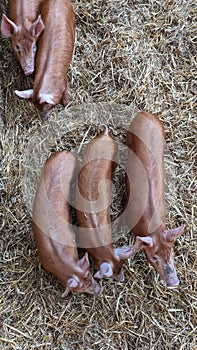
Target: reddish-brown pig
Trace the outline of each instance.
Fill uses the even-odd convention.
[[[22,91],[15,90],[15,92],[19,97],[32,99],[33,102],[40,111],[42,118],[46,119],[50,110],[57,104],[61,102],[65,105],[68,103],[68,92],[67,73],[72,58],[74,46],[75,26],[75,19],[73,10],[69,0],[45,0],[43,4],[41,13],[45,28],[45,29],[40,38],[36,61],[36,71],[34,85],[34,89]]]
[[[94,280],[89,270],[89,262],[87,252],[82,259],[78,260],[78,255],[75,240],[75,235],[72,228],[70,208],[69,201],[70,203],[71,190],[79,169],[76,157],[66,150],[61,152],[57,152],[50,156],[44,165],[34,202],[33,211],[33,227],[34,235],[41,263],[45,269],[57,277],[65,287],[65,291],[63,296],[65,296],[71,291],[84,292],[96,295],[100,294],[101,290],[101,286]]]
[[[173,247],[174,241],[184,230],[184,225],[173,229],[166,230],[165,219],[164,188],[164,133],[163,126],[157,117],[146,112],[140,112],[131,123],[127,135],[127,145],[129,149],[127,168],[126,184],[128,196],[128,201],[125,213],[126,221],[129,228],[136,236],[135,250],[143,249],[149,262],[155,269],[166,283],[168,287],[176,287],[179,283],[173,259]]]
[[[38,39],[44,28],[44,25],[41,18],[40,13],[41,7],[43,0],[9,0],[9,14],[10,20],[4,13],[2,17],[1,27],[1,31],[2,35],[11,39],[13,51],[21,66],[26,76],[34,72],[34,68],[35,57],[36,51],[36,43]]]
[[[113,277],[118,281],[123,281],[124,276],[121,270],[124,260],[130,257],[133,252],[133,247],[127,246],[114,249],[112,243],[112,238],[110,218],[111,185],[112,171],[118,159],[118,150],[116,142],[109,136],[107,126],[105,132],[95,137],[87,146],[85,150],[84,157],[80,173],[78,179],[78,187],[76,189],[76,211],[79,224],[79,231],[77,237],[77,242],[79,246],[86,249],[93,259],[95,266],[99,269],[94,276],[96,278],[108,278]]]

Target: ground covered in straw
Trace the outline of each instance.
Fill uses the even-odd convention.
[[[72,0],[76,16],[76,44],[74,58],[69,72],[70,90],[70,103],[67,109],[57,106],[52,113],[48,121],[42,122],[37,112],[30,102],[19,99],[14,94],[14,89],[24,89],[33,85],[32,77],[25,78],[13,55],[8,39],[1,38],[0,57],[1,94],[0,99],[1,157],[1,233],[0,320],[0,348],[8,350],[52,349],[87,350],[192,350],[196,348],[195,335],[196,308],[195,301],[196,276],[195,233],[195,183],[196,129],[195,110],[196,106],[195,53],[196,0],[171,0],[153,1],[149,0],[123,1],[119,0],[107,1],[96,0],[90,1]],[[96,133],[96,127],[101,122],[107,123],[111,134],[119,143],[122,162],[115,173],[111,214],[113,221],[122,213],[124,200],[124,188],[123,173],[126,128],[137,110],[143,109],[155,113],[163,121],[166,135],[165,167],[166,171],[166,223],[169,228],[186,223],[186,233],[175,242],[175,263],[181,283],[177,290],[168,290],[147,263],[142,253],[137,254],[134,259],[124,264],[125,282],[103,281],[103,294],[98,297],[83,295],[70,295],[65,299],[61,298],[63,288],[52,276],[44,271],[39,264],[31,229],[31,206],[37,180],[42,162],[54,149],[68,149],[80,155],[84,146]],[[116,244],[133,243],[133,236],[124,232],[118,235]],[[7,12],[7,2],[1,0],[1,12]]]

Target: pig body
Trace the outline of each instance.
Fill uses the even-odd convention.
[[[112,172],[114,166],[117,159],[118,149],[115,141],[110,137],[106,128],[105,132],[97,136],[87,145],[80,173],[78,179],[78,187],[76,190],[76,200],[77,216],[79,224],[79,231],[77,237],[77,241],[79,246],[86,249],[93,259],[95,265],[99,270],[95,275],[96,278],[106,278],[113,277],[119,281],[123,280],[124,276],[121,270],[124,260],[131,256],[134,250],[130,247],[123,247],[114,249],[112,243],[112,237],[110,219],[111,184]]]
[[[179,283],[173,260],[173,245],[175,238],[179,236],[184,230],[184,225],[174,229],[166,230],[165,219],[164,188],[164,171],[163,166],[164,162],[163,158],[164,148],[164,133],[163,126],[157,117],[145,112],[140,112],[131,123],[127,135],[127,145],[129,149],[127,168],[126,184],[128,197],[128,202],[125,214],[127,225],[131,231],[135,234],[136,238],[135,249],[143,249],[149,262],[155,269],[166,283],[168,287],[176,287]]]
[[[77,160],[69,151],[55,152],[45,163],[35,197],[33,209],[33,227],[34,235],[41,263],[45,269],[57,277],[65,287],[65,291],[63,297],[67,295],[69,291],[75,291],[84,292],[97,295],[101,292],[101,286],[93,279],[89,269],[89,262],[87,254],[79,261],[75,241],[75,235],[72,228],[70,210],[70,204],[69,206],[71,188],[78,172],[78,164]]]
[[[35,56],[36,52],[36,43],[38,39],[44,28],[44,25],[41,18],[40,13],[41,7],[44,0],[9,0],[9,19],[4,13],[3,15],[1,25],[1,29],[2,35],[11,39],[12,45],[13,50],[16,57],[19,61],[23,70],[26,75],[33,73],[34,69]]]
[[[33,102],[40,111],[43,118],[47,118],[50,110],[57,104],[61,102],[65,105],[68,103],[68,92],[67,73],[72,58],[74,46],[75,26],[74,21],[75,23],[74,13],[69,0],[45,0],[42,9],[41,13],[45,28],[45,29],[40,38],[36,61],[36,71],[34,85],[34,89],[22,91],[15,90],[15,92],[19,97],[32,99]]]

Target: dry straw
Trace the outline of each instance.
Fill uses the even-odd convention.
[[[73,4],[76,15],[76,44],[74,58],[69,72],[70,90],[70,103],[65,112],[60,105],[54,109],[48,121],[42,122],[34,106],[29,101],[18,99],[13,90],[33,87],[33,77],[25,78],[13,55],[8,39],[1,38],[0,57],[1,94],[0,99],[1,155],[1,250],[0,309],[1,321],[0,348],[6,350],[56,349],[83,350],[194,350],[196,346],[196,238],[195,203],[196,147],[196,63],[195,59],[196,1],[192,0],[131,1],[127,0],[100,1],[87,1],[75,0]],[[22,182],[25,166],[29,164],[26,150],[34,139],[39,141],[29,153],[30,159],[41,160],[53,150],[67,148],[81,155],[84,146],[95,135],[99,120],[107,122],[112,136],[118,141],[124,159],[125,129],[137,109],[145,109],[156,114],[163,121],[166,135],[165,166],[166,170],[166,223],[169,228],[185,222],[187,227],[184,235],[177,239],[175,246],[175,263],[181,283],[177,290],[168,290],[147,263],[142,253],[137,254],[134,259],[124,264],[125,282],[102,281],[103,295],[96,298],[85,295],[70,295],[63,301],[61,297],[63,288],[52,276],[44,271],[39,264],[31,229],[31,217]],[[111,210],[112,219],[120,215],[124,202],[124,192],[123,169],[117,168],[114,179],[114,198]],[[44,136],[52,127],[54,139],[49,142],[42,158],[39,153],[42,148]],[[133,236],[124,233],[116,243],[121,244],[133,243]],[[28,187],[33,191],[40,168],[40,163],[31,172],[33,185]],[[1,12],[7,12],[7,2],[1,0]]]

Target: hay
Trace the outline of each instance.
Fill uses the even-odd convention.
[[[134,350],[193,350],[196,346],[196,295],[195,208],[196,143],[195,134],[196,129],[195,60],[195,43],[196,5],[194,0],[132,1],[76,1],[72,2],[76,13],[76,45],[74,59],[69,73],[70,89],[70,103],[65,112],[60,105],[55,108],[47,122],[42,122],[35,108],[27,101],[17,98],[14,94],[14,89],[24,89],[33,86],[33,77],[25,78],[14,58],[8,40],[1,38],[0,56],[1,92],[0,101],[1,151],[1,179],[0,183],[1,197],[1,293],[0,298],[1,330],[0,339],[1,349],[30,349],[111,350],[115,349]],[[56,279],[41,269],[31,231],[31,204],[41,163],[52,150],[67,148],[81,155],[85,144],[95,135],[97,126],[101,119],[107,122],[111,133],[118,142],[124,164],[125,130],[137,109],[145,109],[158,115],[163,122],[166,134],[165,166],[166,170],[166,223],[169,228],[186,221],[186,233],[175,243],[175,262],[181,283],[177,291],[168,290],[147,263],[142,253],[137,254],[134,259],[125,263],[125,282],[102,281],[103,295],[96,298],[85,295],[70,295],[63,301],[61,297],[62,287]],[[120,215],[124,201],[124,186],[120,167],[116,172],[114,180],[114,201],[111,207],[111,213],[113,220]],[[123,233],[116,244],[132,243],[134,238]],[[51,134],[55,136],[44,146],[43,135]],[[5,0],[1,4],[1,12],[8,11]],[[30,160],[38,162],[32,173]],[[31,152],[29,147],[32,141],[35,145]],[[31,181],[27,181],[29,173]]]

